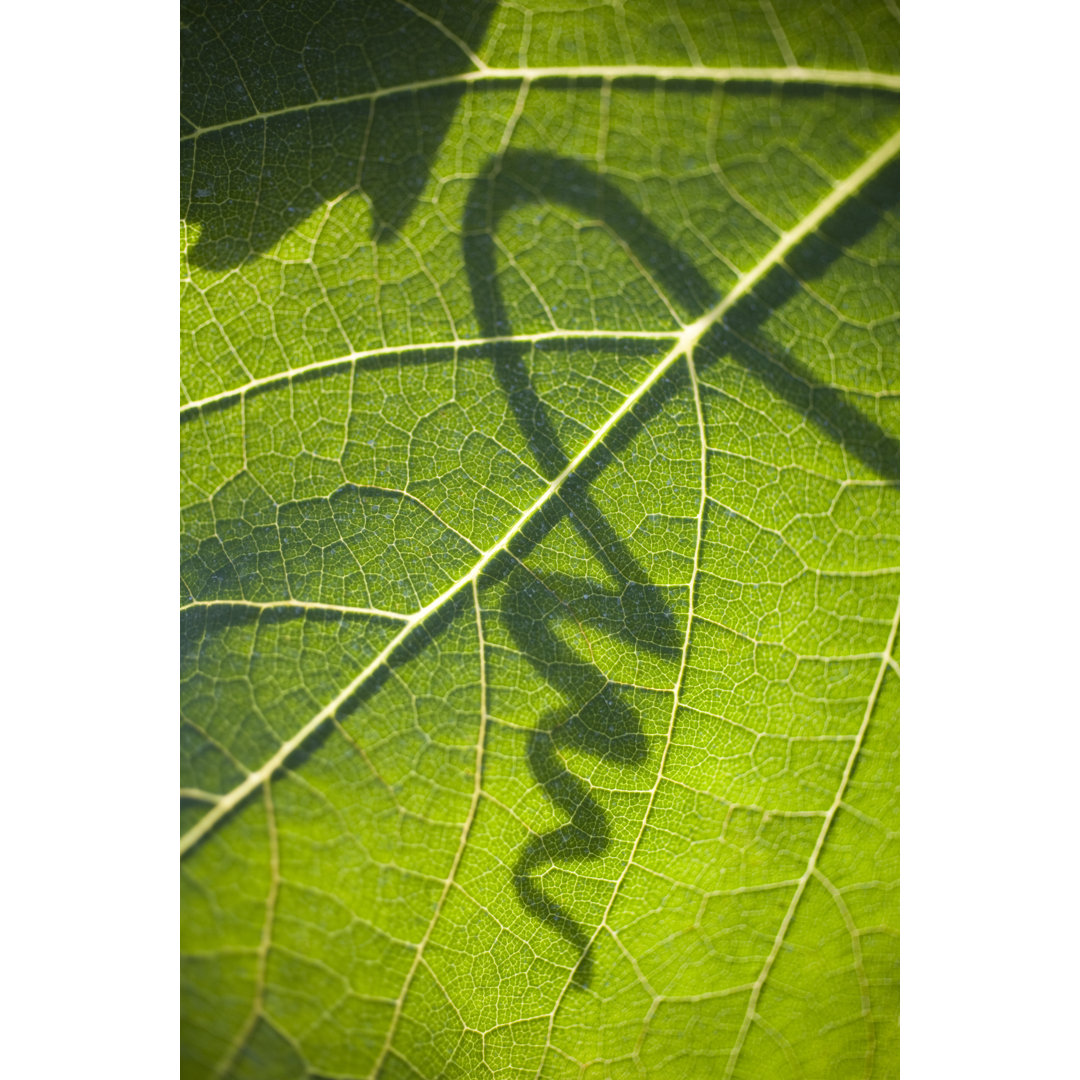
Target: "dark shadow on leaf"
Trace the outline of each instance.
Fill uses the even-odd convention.
[[[645,763],[649,747],[637,712],[595,665],[577,653],[556,633],[558,622],[568,620],[565,605],[555,591],[525,567],[518,557],[505,553],[494,562],[483,585],[500,584],[504,592],[498,615],[515,644],[547,684],[555,688],[568,704],[545,715],[526,739],[526,758],[531,772],[549,800],[570,820],[550,832],[532,835],[521,850],[513,868],[513,885],[526,910],[546,923],[582,953],[576,966],[575,984],[586,988],[591,980],[590,935],[564,906],[543,890],[534,875],[545,866],[601,858],[612,844],[608,816],[594,797],[592,787],[569,769],[562,752],[576,751],[631,767]],[[669,611],[660,611],[658,637],[670,650],[676,635]],[[544,529],[527,538],[519,552],[522,558],[543,537]],[[592,622],[598,613],[595,606],[580,615]],[[639,643],[649,649],[653,644],[646,632]]]
[[[569,646],[557,632],[557,625],[590,624],[624,639],[629,644],[670,658],[677,655],[683,641],[663,591],[652,584],[636,559],[588,494],[589,484],[613,458],[610,454],[591,461],[589,479],[572,475],[511,542],[508,552],[494,561],[481,584],[502,583],[499,617],[519,651],[567,704],[545,715],[526,741],[526,758],[533,776],[550,799],[570,820],[551,832],[529,838],[513,869],[513,883],[523,906],[582,952],[573,976],[575,985],[587,988],[594,974],[588,933],[566,908],[541,888],[533,874],[544,866],[600,858],[612,843],[608,819],[588,784],[570,771],[560,751],[578,751],[623,765],[642,765],[649,748],[637,713],[600,669]],[[565,519],[569,519],[597,562],[620,584],[617,590],[557,573],[539,577],[525,566],[530,553]],[[528,409],[515,413],[528,441],[536,441],[535,420],[547,428],[546,413],[538,397],[522,395]]]
[[[457,108],[462,88],[449,87],[387,95],[374,100],[340,101],[397,84],[441,78],[473,70],[468,56],[448,35],[395,0],[327,0],[314,20],[309,6],[277,0],[186,0],[181,9],[181,217],[202,230],[190,257],[193,265],[219,271],[259,256],[327,201],[356,188],[371,202],[373,238],[391,238],[408,220]],[[449,30],[473,49],[482,43],[496,0],[478,0],[474,3],[441,5],[438,11]]]

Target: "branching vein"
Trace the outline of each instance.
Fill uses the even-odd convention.
[[[246,798],[284,765],[290,756],[327,722],[391,657],[418,627],[466,588],[472,586],[491,563],[554,496],[618,425],[682,357],[690,357],[695,346],[724,315],[846,200],[852,196],[900,151],[900,135],[896,132],[847,177],[836,183],[831,192],[791,230],[784,233],[769,251],[719,302],[680,332],[673,345],[646,376],[506,532],[502,538],[480,556],[468,573],[429,603],[408,617],[393,638],[361,672],[275,752],[265,763],[224,796],[181,838],[181,855],[185,854]]]
[[[606,80],[651,78],[661,81],[685,82],[713,81],[719,83],[789,83],[834,86],[850,86],[895,91],[899,91],[900,77],[894,74],[867,70],[821,69],[798,66],[758,67],[666,66],[630,64],[497,68],[484,66],[471,71],[425,80],[383,87],[356,94],[253,113],[243,118],[200,127],[180,137],[181,142],[193,140],[207,133],[236,127],[273,117],[307,112],[314,109],[445,87],[490,82],[513,82],[560,78],[602,79]]]

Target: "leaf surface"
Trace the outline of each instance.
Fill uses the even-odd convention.
[[[182,317],[182,1071],[193,1077],[878,1077],[898,1074],[898,28],[891,4],[611,4],[313,3],[185,4],[182,36]]]

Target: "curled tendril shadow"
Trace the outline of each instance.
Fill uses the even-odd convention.
[[[596,665],[573,652],[555,633],[552,625],[565,609],[557,595],[555,574],[542,582],[525,567],[525,558],[565,516],[621,589],[617,594],[590,584],[590,619],[596,620],[606,600],[618,607],[619,634],[634,644],[662,655],[677,656],[682,645],[671,608],[589,495],[590,484],[677,388],[679,379],[662,380],[620,423],[484,575],[505,585],[498,614],[519,650],[568,704],[546,715],[526,739],[526,757],[532,774],[546,796],[569,820],[559,828],[528,838],[512,870],[514,889],[526,910],[550,926],[581,953],[572,981],[584,989],[592,980],[591,936],[566,908],[541,888],[538,871],[553,865],[602,858],[611,847],[610,821],[585,780],[570,771],[561,752],[573,749],[624,765],[639,766],[648,758],[648,746],[638,712]],[[498,282],[495,241],[499,221],[510,209],[537,202],[561,203],[608,227],[675,302],[686,311],[703,311],[720,299],[701,273],[620,190],[578,162],[549,153],[511,148],[490,160],[470,189],[464,214],[463,253],[470,289],[482,337],[507,337],[513,332]],[[716,341],[750,371],[883,477],[898,477],[898,442],[849,404],[833,387],[822,384],[789,352],[772,346],[767,356],[729,341]],[[529,344],[507,342],[494,349],[494,373],[541,474],[550,481],[570,462],[547,409],[533,385],[526,362]],[[864,205],[839,209],[829,220],[847,244],[859,238],[878,220],[879,212]],[[798,282],[778,266],[758,287],[776,307],[793,294]],[[836,257],[837,249],[819,252],[799,270],[815,277]],[[772,308],[750,309],[739,325],[744,335],[755,330]],[[894,179],[887,168],[882,189],[886,206]],[[716,327],[711,336],[728,333]]]
[[[525,559],[551,529],[566,517],[618,588],[614,591],[590,582],[588,620],[600,620],[636,645],[662,655],[677,656],[681,645],[676,620],[661,589],[654,585],[588,492],[591,483],[663,402],[660,395],[651,395],[574,476],[568,478],[557,495],[511,544],[508,552],[490,568],[490,577],[506,584],[499,614],[517,648],[568,703],[545,716],[526,740],[526,758],[531,772],[548,799],[569,819],[562,827],[528,838],[513,867],[513,885],[526,910],[549,925],[581,953],[574,975],[575,986],[588,987],[593,975],[588,933],[566,908],[541,888],[536,873],[553,864],[601,858],[611,847],[610,821],[587,783],[568,769],[562,752],[579,751],[622,765],[639,766],[648,758],[648,745],[638,712],[595,664],[577,654],[557,636],[553,624],[566,610],[556,594],[572,582],[551,575],[542,583],[525,567]],[[507,335],[509,325],[495,278],[494,237],[500,215],[521,201],[515,188],[508,200],[500,198],[504,188],[490,168],[473,187],[466,209],[465,263],[483,336]],[[494,359],[495,375],[541,474],[550,481],[570,462],[547,409],[533,385],[526,365],[527,345],[508,343],[497,348]],[[562,183],[554,191],[544,187],[530,198],[552,196],[567,201]]]
[[[609,821],[587,782],[570,772],[562,753],[576,750],[620,765],[637,766],[647,761],[648,745],[638,712],[599,668],[569,647],[556,633],[555,625],[567,609],[558,595],[572,580],[551,574],[543,582],[524,565],[529,553],[559,521],[568,518],[620,587],[614,590],[590,581],[590,607],[584,618],[603,623],[634,645],[671,657],[678,655],[679,642],[676,621],[660,589],[649,582],[622,542],[605,535],[612,529],[586,494],[583,483],[567,493],[538,520],[530,524],[490,570],[490,578],[505,586],[498,614],[518,649],[568,704],[546,714],[526,739],[526,761],[548,799],[570,820],[548,833],[530,836],[513,867],[513,885],[526,910],[548,924],[581,952],[574,976],[575,985],[588,986],[593,976],[588,934],[568,910],[540,887],[535,875],[549,865],[601,858],[612,845]]]

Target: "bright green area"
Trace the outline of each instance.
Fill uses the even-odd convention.
[[[898,1076],[898,157],[858,172],[899,130],[895,89],[841,84],[846,72],[896,74],[899,30],[890,2],[508,3],[271,1],[185,4],[182,15],[182,833],[182,1070],[185,1078],[853,1078]],[[682,330],[765,263],[753,286],[642,394]],[[566,78],[480,75],[473,59],[496,69],[568,68]],[[823,73],[798,85],[775,78],[789,61]],[[813,229],[804,220],[839,189],[837,208]],[[769,69],[758,79],[725,80],[726,67]],[[787,232],[800,238],[781,258],[769,253]]]

